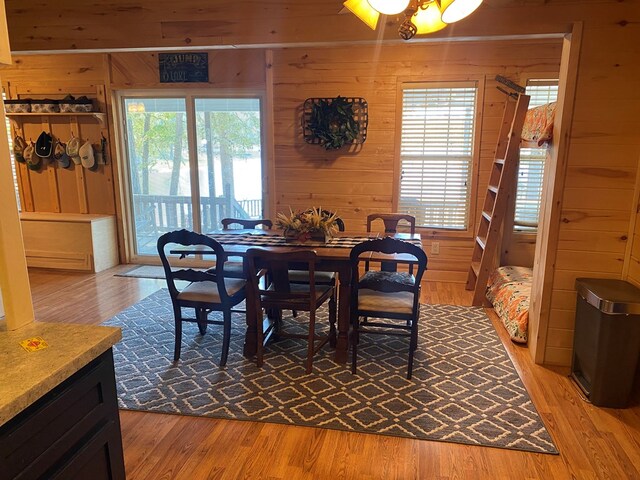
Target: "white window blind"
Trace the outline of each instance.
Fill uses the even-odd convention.
[[[404,88],[402,94],[402,119],[400,155],[401,169],[398,210],[416,216],[416,226],[464,230],[468,228],[469,221],[471,172],[477,91],[475,81],[445,85],[441,84]]]
[[[546,148],[521,148],[520,157],[514,224],[514,230],[534,232],[538,221],[541,200],[545,157],[546,159]],[[556,101],[558,89],[558,80],[528,80],[526,88],[526,94],[531,96],[529,108],[532,108]]]

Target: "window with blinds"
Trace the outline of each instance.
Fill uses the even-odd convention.
[[[546,148],[521,148],[520,157],[514,223],[514,230],[519,231],[536,232],[541,201],[544,167],[546,155]],[[531,96],[529,108],[535,107],[556,101],[558,89],[558,80],[528,80],[526,88],[526,94]]]
[[[421,227],[466,230],[469,225],[470,195],[474,129],[477,98],[477,86],[475,82],[451,83],[440,83],[413,85],[402,88],[402,115],[400,157],[401,170],[399,190],[398,210],[416,216],[416,225]]]

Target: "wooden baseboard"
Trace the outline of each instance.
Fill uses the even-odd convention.
[[[47,251],[29,250],[25,250],[25,254],[28,267],[32,267],[58,269],[70,270],[93,271],[93,262],[90,254],[63,252]]]
[[[425,279],[428,281],[434,281],[452,283],[466,283],[467,276],[466,272],[455,271],[433,270],[428,270],[425,274]]]

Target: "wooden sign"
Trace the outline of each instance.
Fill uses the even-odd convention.
[[[159,53],[159,70],[161,83],[180,83],[203,82],[208,82],[209,78],[208,71],[208,53]]]

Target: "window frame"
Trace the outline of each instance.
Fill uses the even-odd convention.
[[[263,90],[255,89],[228,89],[174,88],[168,87],[156,89],[119,89],[113,92],[113,107],[116,120],[114,124],[117,141],[118,157],[121,161],[117,176],[120,186],[120,197],[122,208],[122,226],[125,233],[125,256],[129,262],[145,264],[161,264],[158,256],[140,254],[135,250],[134,214],[132,206],[132,191],[130,177],[130,161],[127,149],[127,138],[126,117],[124,109],[125,99],[154,97],[159,98],[184,98],[186,115],[187,139],[189,154],[190,179],[193,199],[200,196],[197,172],[197,153],[191,149],[191,144],[196,145],[195,114],[195,100],[202,98],[257,98],[260,104],[261,131],[260,140],[261,144],[262,188],[263,213],[267,219],[270,214],[270,194],[269,181],[271,177],[267,151],[269,147],[267,130],[267,117],[266,95]],[[194,221],[200,222],[200,211],[196,215],[194,211]]]
[[[435,76],[426,78],[404,77],[399,77],[397,83],[396,108],[396,129],[394,153],[394,169],[392,199],[393,210],[397,212],[399,207],[400,181],[402,167],[401,150],[403,110],[402,111],[404,89],[420,88],[467,87],[472,83],[476,88],[476,100],[472,141],[472,150],[470,164],[469,207],[467,228],[463,230],[433,227],[424,227],[416,226],[416,232],[421,234],[422,238],[438,239],[455,238],[474,238],[478,214],[477,210],[478,198],[479,169],[481,153],[481,145],[486,77],[482,75],[461,75],[459,76]]]

